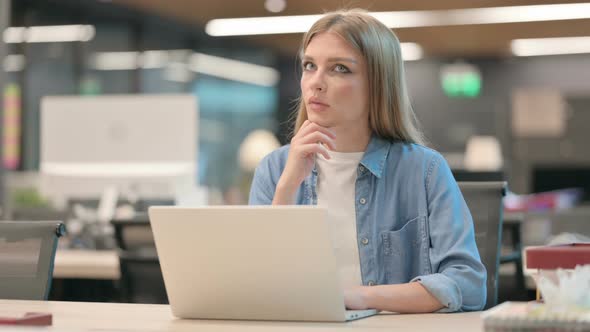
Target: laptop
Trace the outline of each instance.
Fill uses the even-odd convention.
[[[149,208],[149,216],[166,288],[173,315],[180,318],[201,319],[279,320],[290,321],[347,321],[375,315],[377,310],[345,310],[343,291],[340,287],[327,219],[327,209],[311,206],[225,206],[203,207],[154,206]]]

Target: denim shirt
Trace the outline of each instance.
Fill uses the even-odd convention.
[[[481,261],[475,242],[473,221],[460,190],[444,158],[434,150],[415,144],[388,141],[373,136],[358,167],[355,194],[356,223],[362,282],[366,285],[407,283],[415,281],[419,282],[446,307],[441,312],[481,310],[486,302],[486,271]],[[276,150],[264,158],[256,169],[252,183],[249,201],[250,205],[271,205],[276,186],[287,161],[289,150],[288,144]],[[317,205],[317,171],[315,168],[301,185],[296,195],[296,205]]]

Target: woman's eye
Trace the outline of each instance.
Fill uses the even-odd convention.
[[[348,68],[342,65],[336,65],[334,68],[335,71],[341,73],[348,73],[350,72]]]
[[[303,69],[306,70],[313,70],[314,68],[314,67],[313,63],[309,62],[305,62],[304,64],[303,62]]]

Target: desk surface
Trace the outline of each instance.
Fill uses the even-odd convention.
[[[20,315],[26,312],[49,312],[53,314],[53,327],[42,331],[99,331],[103,332],[142,331],[208,331],[212,330],[223,331],[306,331],[347,331],[353,329],[364,331],[382,330],[387,331],[430,331],[434,332],[447,331],[483,331],[483,324],[479,312],[467,313],[407,315],[389,314],[383,314],[347,323],[311,323],[289,322],[241,321],[183,320],[175,319],[172,315],[168,305],[127,304],[111,303],[56,302],[0,300],[0,315]]]
[[[93,279],[119,280],[120,276],[119,258],[116,250],[106,250],[102,251],[92,250],[80,250],[58,249],[55,257],[53,277],[58,278]]]

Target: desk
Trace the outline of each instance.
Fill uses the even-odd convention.
[[[80,250],[58,249],[55,257],[53,277],[63,279],[87,279],[110,280],[119,280],[121,275],[119,264],[119,258],[116,250],[106,250],[102,251],[92,250]]]
[[[94,302],[111,302],[120,300],[120,293],[118,283],[121,276],[118,253],[114,250],[86,250],[58,249],[55,257],[52,286],[49,298],[53,300],[79,301]]]
[[[347,323],[309,323],[287,322],[242,321],[183,320],[175,319],[171,313],[168,305],[124,304],[112,303],[53,302],[31,301],[0,300],[0,312],[14,315],[26,312],[49,312],[53,314],[53,327],[41,331],[74,331],[78,330],[107,332],[144,331],[216,331],[320,331],[324,332],[335,331],[348,331],[352,328],[361,331],[430,331],[434,332],[447,331],[483,331],[483,324],[479,312],[467,313],[443,314],[402,315],[392,314],[383,314]]]

